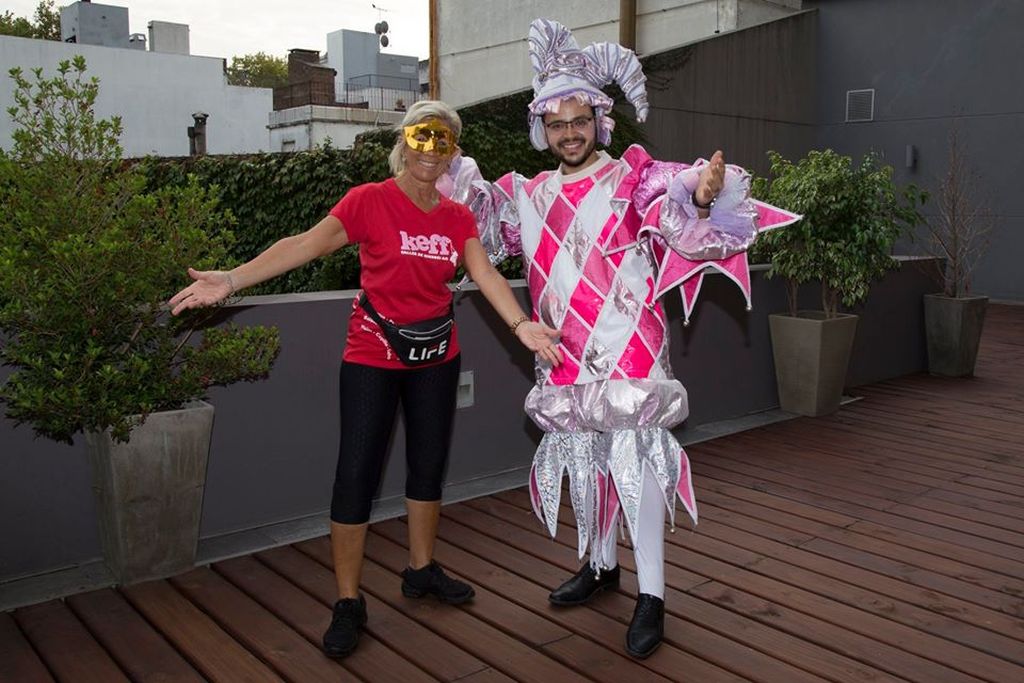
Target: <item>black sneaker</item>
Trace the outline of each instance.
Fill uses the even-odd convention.
[[[414,598],[419,598],[429,594],[435,595],[441,602],[449,604],[462,604],[473,598],[475,594],[474,588],[464,582],[452,578],[446,575],[441,566],[432,560],[429,565],[417,570],[407,567],[401,574],[403,580],[401,588],[404,596]]]
[[[367,622],[367,612],[364,598],[361,594],[358,598],[339,599],[334,606],[331,624],[323,635],[323,652],[328,656],[334,658],[341,658],[350,654],[357,646],[361,630]]]

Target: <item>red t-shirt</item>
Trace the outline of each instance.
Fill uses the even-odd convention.
[[[415,322],[444,315],[449,307],[452,295],[446,284],[453,279],[457,265],[461,262],[466,240],[477,237],[475,220],[467,208],[442,196],[438,205],[426,213],[417,207],[391,178],[381,183],[369,183],[351,189],[330,212],[343,223],[350,243],[359,243],[360,284],[380,315],[398,324]],[[376,323],[354,302],[343,360],[385,368],[406,368],[396,356]],[[442,361],[451,359],[460,351],[454,329],[448,352]]]

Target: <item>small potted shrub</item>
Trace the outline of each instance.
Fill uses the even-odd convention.
[[[16,126],[11,150],[0,155],[0,361],[14,369],[0,390],[7,417],[30,426],[41,436],[70,444],[75,435],[84,434],[91,457],[105,559],[116,577],[123,582],[171,574],[193,565],[213,415],[213,406],[199,402],[211,385],[256,379],[267,373],[279,348],[276,329],[226,327],[205,329],[210,313],[174,318],[167,313],[164,300],[180,286],[189,265],[204,267],[223,262],[232,237],[230,216],[219,210],[214,195],[193,183],[145,194],[141,175],[121,160],[119,119],[98,120],[93,111],[99,82],[86,78],[83,57],[60,63],[57,76],[46,78],[36,69],[32,79],[12,68],[15,106],[8,111]]]
[[[840,305],[851,307],[866,299],[871,283],[898,264],[891,256],[892,246],[903,230],[922,220],[917,208],[926,196],[912,185],[898,193],[892,179],[892,167],[879,165],[876,155],[868,154],[859,165],[831,150],[813,151],[795,164],[770,151],[771,176],[755,179],[752,192],[759,199],[803,215],[803,220],[782,230],[768,232],[758,241],[758,254],[771,260],[770,276],[779,275],[786,279],[789,313],[769,315],[769,319],[781,407],[790,412],[807,415],[821,415],[833,412],[839,407],[858,316],[840,311]],[[801,283],[820,282],[821,310],[798,310],[797,295]]]
[[[927,232],[933,253],[941,257],[943,292],[925,295],[924,304],[929,371],[933,375],[954,377],[973,376],[988,298],[971,294],[972,276],[980,258],[987,248],[992,219],[981,197],[977,176],[971,168],[967,152],[960,141],[955,127],[950,133],[948,167],[939,184],[937,217],[927,222]]]

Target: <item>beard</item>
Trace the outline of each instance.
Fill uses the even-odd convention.
[[[571,173],[583,167],[590,160],[596,149],[596,136],[588,141],[582,136],[572,136],[559,141],[557,145],[549,145],[549,149],[554,157],[560,162],[564,170]],[[583,142],[583,146],[573,151],[568,151],[563,147],[567,144]]]

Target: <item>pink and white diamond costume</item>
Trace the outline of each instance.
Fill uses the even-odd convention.
[[[738,284],[749,304],[750,282],[745,252],[761,229],[789,224],[799,217],[749,199],[749,174],[735,165],[726,168],[725,182],[707,218],[700,218],[692,200],[705,160],[690,165],[655,161],[639,146],[631,146],[618,160],[601,151],[598,160],[572,176],[551,170],[529,179],[512,172],[492,184],[483,180],[473,159],[457,158],[440,189],[470,207],[477,218],[481,239],[494,263],[521,253],[535,319],[561,331],[560,349],[566,362],[557,367],[537,362],[537,382],[525,401],[526,412],[545,433],[534,458],[529,485],[534,509],[553,536],[556,532],[563,474],[568,474],[570,495],[577,522],[579,557],[590,548],[594,569],[612,566],[619,520],[624,520],[635,546],[639,537],[657,534],[656,575],[659,579],[664,512],[673,515],[677,495],[695,523],[697,511],[687,455],[669,430],[687,418],[687,391],[674,377],[668,360],[669,332],[660,296],[680,286],[688,318],[707,269],[723,272]],[[614,44],[598,44],[579,51],[570,33],[558,23],[537,19],[530,30],[531,57],[539,77],[533,82],[537,96],[530,107],[531,139],[540,150],[547,146],[541,117],[569,96],[594,107],[599,141],[607,145],[612,128],[611,101],[598,87],[617,79],[643,119],[647,109],[643,75],[635,54]],[[640,590],[661,596],[663,585]]]

